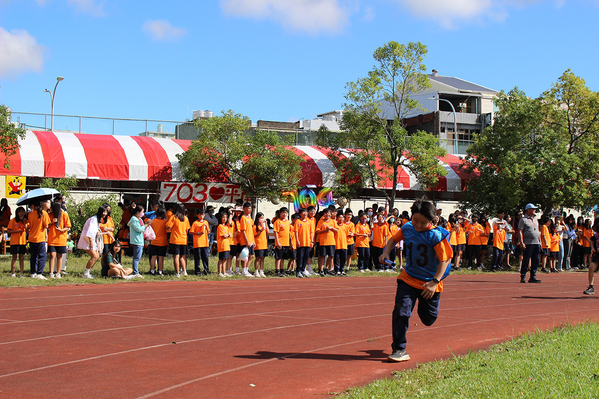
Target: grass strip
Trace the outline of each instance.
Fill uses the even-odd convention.
[[[353,388],[337,397],[344,399],[387,398],[599,398],[599,324],[587,322],[575,326],[563,325],[548,331],[539,331],[522,335],[512,340],[491,347],[487,350],[472,352],[466,355],[419,365],[412,369],[395,372],[392,378],[377,381],[363,387]]]

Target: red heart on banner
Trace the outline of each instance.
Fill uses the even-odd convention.
[[[222,187],[220,187],[214,186],[210,188],[209,193],[213,200],[217,201],[223,197],[224,197],[225,193],[225,189]]]

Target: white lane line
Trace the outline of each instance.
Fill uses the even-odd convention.
[[[367,342],[373,340],[377,340],[391,336],[391,334],[385,335],[368,339],[363,339],[355,341],[323,347],[315,349],[286,355],[269,359],[222,371],[177,384],[139,397],[136,399],[145,399],[168,392],[175,389],[183,387],[187,385],[207,379],[219,376],[251,367],[257,366],[277,360],[288,358],[291,358],[305,354],[318,352],[349,345]]]
[[[382,317],[389,317],[388,313],[380,315],[373,315],[342,319],[336,319],[291,325],[280,326],[250,331],[246,331],[216,336],[206,337],[187,340],[177,342],[178,345],[225,338],[229,338],[242,335],[261,333],[292,328],[304,327],[322,324],[342,322]],[[2,378],[55,368],[67,365],[75,364],[110,357],[160,348],[174,345],[170,342],[168,343],[160,344],[117,352],[110,353],[71,361],[54,364],[0,375],[0,378]]]
[[[207,317],[185,320],[172,320],[162,323],[156,323],[132,326],[118,327],[69,333],[18,340],[5,342],[0,343],[0,345],[4,345],[36,341],[46,339],[51,339],[70,336],[89,334],[104,332],[109,332],[123,330],[160,326],[172,324],[193,323],[202,321],[206,321],[218,319],[229,319],[245,317],[264,316],[274,315],[282,313],[301,312],[307,309],[288,309],[290,310],[285,310],[265,312],[240,314],[225,316],[220,315],[212,317]],[[318,308],[311,308],[311,310],[327,310],[347,307],[347,305],[334,306],[336,307],[329,306]],[[381,302],[379,303],[358,304],[354,307],[363,306],[375,306],[388,304],[388,302]],[[106,313],[98,315],[112,316],[114,314]],[[329,319],[318,319],[314,318],[313,320],[331,320]]]

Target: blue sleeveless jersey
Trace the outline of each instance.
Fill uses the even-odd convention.
[[[404,237],[404,248],[406,255],[406,265],[405,269],[408,275],[414,278],[425,281],[430,281],[435,275],[440,262],[436,255],[434,248],[439,243],[444,240],[449,240],[450,233],[442,227],[437,227],[427,231],[421,232],[417,232],[414,228],[411,222],[409,222],[401,227]],[[451,268],[449,264],[442,278],[448,277]]]

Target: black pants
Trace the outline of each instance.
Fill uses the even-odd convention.
[[[44,270],[46,262],[47,256],[46,242],[33,243],[31,242],[29,243],[30,251],[30,262],[31,274],[42,274]]]
[[[377,247],[375,246],[371,246],[371,256],[373,260],[373,267],[380,270],[384,270],[389,268],[389,265],[385,264],[380,264],[379,261],[379,257],[383,254],[384,250],[384,248]]]
[[[494,270],[502,268],[501,267],[503,256],[503,250],[495,247],[493,247],[492,267]]]
[[[398,283],[395,300],[395,305],[392,316],[392,332],[393,338],[392,349],[393,351],[405,349],[407,341],[406,336],[409,325],[409,320],[411,316],[417,300],[418,300],[418,307],[417,312],[423,324],[429,326],[435,322],[438,316],[440,300],[440,293],[436,292],[431,299],[425,299],[421,297],[423,290],[415,288],[398,279]]]
[[[296,251],[296,273],[304,272],[306,270],[306,266],[308,261],[311,249],[310,247],[299,247]]]
[[[367,260],[370,259],[370,248],[368,247],[359,247],[357,248],[358,254],[358,268],[359,270],[363,270],[368,268],[368,265]]]
[[[477,261],[476,262],[476,267],[481,267],[481,246],[479,245],[468,245],[468,267],[472,267],[473,260]]]
[[[345,271],[344,270],[347,259],[347,249],[336,249],[335,251],[334,264],[334,269],[336,273]]]
[[[535,278],[536,274],[539,264],[539,258],[540,254],[541,246],[540,244],[529,244],[524,248],[523,255],[523,259],[521,271],[521,278],[525,277],[530,264],[530,278]]]
[[[195,271],[196,275],[201,275],[202,271],[200,265],[200,258],[203,264],[205,273],[208,274],[209,272],[209,247],[199,247],[197,248],[193,248],[192,252],[194,257],[194,261]]]

